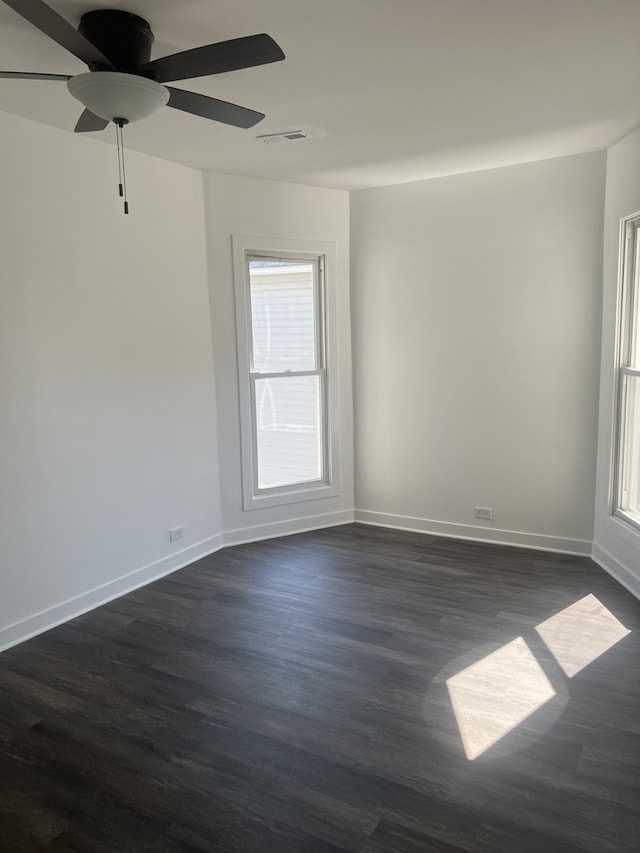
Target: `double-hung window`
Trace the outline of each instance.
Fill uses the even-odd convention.
[[[614,513],[635,525],[640,526],[640,214],[623,221],[622,246],[622,278],[619,333],[618,404],[617,470]]]
[[[243,504],[246,509],[292,502],[337,494],[336,437],[332,426],[336,419],[332,352],[330,348],[331,322],[329,278],[332,274],[332,246],[234,236],[234,275],[235,281],[243,471]]]

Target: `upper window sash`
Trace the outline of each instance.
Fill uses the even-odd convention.
[[[325,369],[325,332],[323,320],[324,316],[324,289],[322,256],[307,254],[292,257],[292,253],[284,253],[263,254],[247,253],[245,257],[245,279],[247,290],[246,302],[248,313],[250,371],[252,375],[282,375],[301,374],[307,371],[317,371]],[[266,361],[255,357],[255,334],[251,266],[253,262],[283,261],[288,262],[293,268],[298,261],[301,266],[310,266],[312,273],[312,319],[314,346],[314,354],[313,363],[304,367],[286,366],[279,370],[263,370],[255,362]],[[270,275],[278,275],[277,267],[271,272],[265,274],[265,286]]]
[[[627,288],[629,303],[627,309],[627,326],[626,330],[627,344],[627,353],[623,363],[626,367],[635,368],[640,368],[640,249],[640,220],[636,220],[633,224],[634,228],[634,241],[635,251],[633,255],[633,269],[628,280],[629,284]]]
[[[638,291],[638,275],[640,271],[640,217],[635,217],[624,223],[624,238],[621,248],[623,255],[621,273],[621,292],[619,322],[620,334],[618,360],[619,367],[640,367],[640,344],[638,332],[639,325],[640,295]]]

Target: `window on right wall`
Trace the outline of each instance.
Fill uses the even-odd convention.
[[[640,528],[640,213],[623,221],[621,239],[621,294],[619,314],[618,395],[616,482],[613,507],[615,515]]]

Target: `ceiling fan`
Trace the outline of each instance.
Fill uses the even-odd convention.
[[[112,121],[120,120],[123,124],[143,118],[164,105],[232,126],[249,128],[265,117],[263,113],[200,94],[161,85],[166,82],[211,75],[283,60],[285,56],[278,44],[267,34],[259,34],[208,45],[152,60],[150,56],[154,37],[148,21],[136,15],[122,10],[102,9],[84,13],[77,29],[41,0],[2,0],[12,9],[87,65],[90,73],[73,76],[69,75],[0,71],[0,78],[66,81],[70,92],[86,106],[75,128],[76,132],[100,131]]]
[[[262,113],[204,95],[161,85],[167,82],[217,74],[283,60],[285,56],[278,44],[267,34],[259,34],[211,44],[152,60],[150,56],[154,36],[148,22],[137,15],[122,10],[102,9],[84,13],[77,29],[41,0],[2,0],[12,9],[87,65],[90,72],[74,76],[57,74],[0,71],[0,78],[66,81],[71,94],[86,106],[75,128],[76,132],[100,131],[112,121],[126,123],[143,118],[164,105],[222,123],[243,128],[251,127],[265,117]]]

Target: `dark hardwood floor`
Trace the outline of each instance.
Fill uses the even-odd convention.
[[[587,559],[349,525],[342,527],[230,548],[0,655],[0,849],[1,853],[239,852],[244,853],[411,853],[464,851],[638,853],[640,846],[640,603]],[[481,718],[496,719],[494,735],[479,733],[481,754],[467,759],[446,681],[481,660],[456,682],[469,705],[457,709],[466,737]],[[618,623],[631,631],[570,678],[560,665],[564,655],[589,654],[601,631]],[[581,609],[553,654],[535,627],[591,594],[586,615]],[[598,616],[599,601],[610,613]]]

